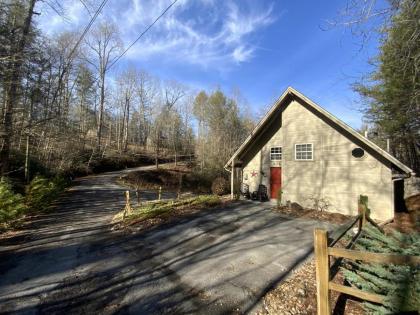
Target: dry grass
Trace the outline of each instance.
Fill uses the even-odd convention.
[[[213,195],[202,195],[194,197],[177,200],[154,201],[146,202],[141,206],[133,209],[133,212],[128,215],[123,219],[124,210],[121,211],[114,216],[113,221],[116,224],[114,228],[144,229],[160,224],[185,215],[192,214],[201,210],[211,208],[228,202],[228,201],[217,196]]]

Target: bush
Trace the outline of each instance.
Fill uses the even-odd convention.
[[[387,265],[354,261],[348,261],[342,268],[345,279],[354,286],[368,292],[386,296],[383,306],[367,302],[363,303],[367,314],[397,314],[405,312],[420,311],[420,271],[418,267],[403,265]],[[356,249],[364,251],[368,251],[380,253],[391,253],[407,255],[417,255],[420,251],[420,233],[406,234],[394,232],[390,235],[386,235],[377,229],[372,227],[367,227],[356,243]]]
[[[0,224],[8,224],[12,220],[18,217],[26,211],[26,207],[22,195],[14,193],[9,182],[3,178],[0,181]]]
[[[42,210],[52,202],[57,197],[59,193],[63,191],[68,184],[68,182],[62,177],[56,177],[52,180],[38,175],[29,184],[26,189],[26,203],[31,210]]]
[[[216,195],[223,195],[227,193],[228,191],[228,182],[225,178],[221,177],[219,177],[215,179],[214,180],[211,187],[212,193]]]
[[[207,175],[202,173],[198,171],[193,171],[192,173],[188,174],[184,177],[183,186],[183,188],[189,189],[196,192],[208,194],[211,193],[211,189],[212,181]]]

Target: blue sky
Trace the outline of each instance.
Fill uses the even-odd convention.
[[[344,6],[346,1],[321,1],[225,0],[180,0],[127,54],[117,67],[136,66],[164,79],[175,79],[195,89],[209,90],[219,87],[228,92],[238,88],[256,115],[274,101],[288,86],[292,86],[347,123],[356,128],[360,127],[362,120],[358,95],[351,90],[351,83],[370,71],[368,60],[376,54],[378,42],[374,37],[360,50],[360,40],[341,27],[329,27],[327,21],[335,19]],[[170,4],[171,0],[109,0],[100,18],[112,20],[120,27],[122,41],[127,45]],[[41,15],[38,19],[38,26],[51,36],[63,30],[81,29],[88,22],[89,17],[81,1],[63,1],[65,19],[44,6],[40,8]],[[84,0],[92,12],[99,3]]]

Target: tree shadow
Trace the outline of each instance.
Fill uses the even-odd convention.
[[[237,308],[246,313],[256,307],[264,294],[286,277],[291,270],[310,255],[312,248],[312,226],[303,221],[293,227],[293,220],[275,214],[262,205],[239,203],[220,209],[211,209],[174,220],[131,235],[110,232],[108,222],[104,221],[88,226],[93,220],[71,221],[71,212],[79,209],[73,205],[67,213],[69,222],[60,223],[61,232],[48,230],[31,244],[24,243],[20,249],[2,252],[2,269],[12,274],[0,280],[0,313],[23,313],[35,310],[41,313],[88,313],[100,310],[106,313],[205,313],[220,314],[233,312]],[[19,269],[31,263],[40,265],[31,270],[23,269],[23,275],[19,275]],[[304,245],[304,250],[293,248],[289,244]],[[77,224],[73,230],[66,231],[65,226]],[[98,204],[90,211],[95,212],[104,205]],[[284,265],[275,265],[286,258]],[[49,224],[45,223],[40,229],[48,228]]]

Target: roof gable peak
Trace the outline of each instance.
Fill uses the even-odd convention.
[[[402,171],[408,174],[414,174],[414,171],[387,152],[368,139],[363,136],[354,129],[332,114],[291,86],[288,86],[287,88],[277,100],[263,118],[259,122],[254,129],[232,156],[226,164],[225,168],[229,167],[233,159],[244,149],[254,136],[264,125],[269,119],[282,105],[286,99],[286,97],[290,94],[300,99],[320,114],[325,117],[336,125],[349,133],[370,148],[375,151]]]

